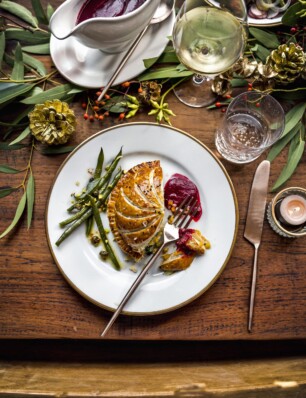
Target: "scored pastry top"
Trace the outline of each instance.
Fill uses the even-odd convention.
[[[143,257],[146,248],[162,227],[164,215],[163,171],[160,165],[160,161],[156,160],[155,161],[145,162],[135,166],[126,172],[121,178],[110,196],[107,208],[107,212],[111,229],[118,244],[123,251],[137,261]]]

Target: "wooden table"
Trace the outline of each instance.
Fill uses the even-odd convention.
[[[185,307],[166,314],[146,317],[120,316],[108,335],[107,339],[127,340],[253,340],[306,339],[306,260],[305,239],[284,239],[274,233],[265,220],[259,258],[259,269],[253,330],[251,334],[247,332],[248,302],[254,249],[243,237],[246,214],[251,183],[256,167],[264,156],[253,163],[240,167],[223,162],[233,182],[238,198],[240,217],[236,245],[226,268],[214,285],[203,295]],[[45,230],[45,215],[48,193],[55,175],[67,155],[43,156],[34,150],[33,169],[35,177],[36,197],[32,227],[27,231],[25,218],[10,235],[0,241],[0,338],[8,339],[97,339],[103,327],[109,321],[110,313],[88,302],[69,286],[60,273],[49,251]],[[172,118],[173,125],[197,138],[214,151],[214,133],[223,116],[219,110],[193,109],[182,105],[173,95],[169,95],[169,106],[177,116]],[[103,123],[83,121],[80,103],[74,103],[73,107],[78,119],[77,132],[71,144],[78,144],[97,131],[119,123],[116,118],[109,117]],[[13,217],[21,193],[17,192],[1,200],[0,215],[0,230],[4,231]],[[29,154],[28,148],[16,151],[0,151],[0,164],[7,164],[18,169],[26,166]],[[305,187],[306,167],[305,155],[296,172],[287,185]],[[287,160],[285,153],[272,164],[270,188]],[[19,174],[15,175],[0,174],[0,186],[19,184],[21,178]],[[131,119],[136,122],[155,120],[143,113]],[[50,57],[43,57],[44,61],[51,67]],[[54,6],[59,5],[60,1],[52,1]],[[23,4],[31,3],[25,0]]]

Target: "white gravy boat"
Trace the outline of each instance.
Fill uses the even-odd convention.
[[[51,18],[49,26],[52,34],[58,39],[62,40],[70,37],[74,37],[85,46],[92,48],[99,49],[104,52],[109,53],[118,53],[126,50],[129,45],[150,21],[161,0],[147,0],[137,9],[125,15],[114,17],[100,17],[88,19],[76,25],[77,18],[85,0],[66,0],[54,13]]]

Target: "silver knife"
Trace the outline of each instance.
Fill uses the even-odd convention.
[[[255,249],[250,296],[249,307],[248,327],[248,331],[251,332],[254,306],[257,272],[257,262],[258,250],[260,245],[264,219],[270,171],[270,161],[264,160],[258,166],[254,176],[250,196],[245,229],[244,236],[250,243],[254,245]]]

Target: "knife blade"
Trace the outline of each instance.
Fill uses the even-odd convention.
[[[251,287],[249,304],[248,331],[251,332],[252,328],[252,323],[254,308],[257,274],[257,263],[258,251],[261,241],[265,211],[267,194],[270,174],[270,162],[267,160],[263,160],[257,168],[254,176],[250,194],[249,203],[247,214],[244,236],[250,243],[254,245],[255,249],[252,276]]]

